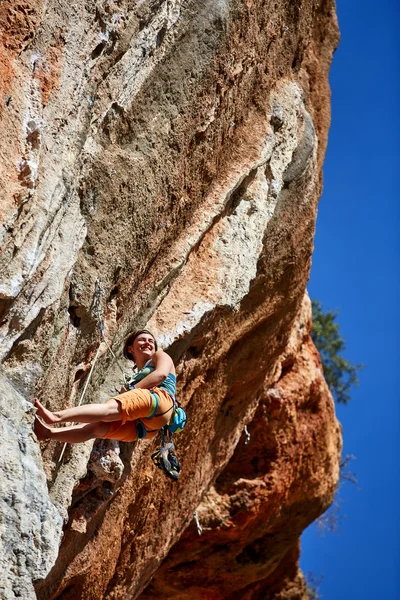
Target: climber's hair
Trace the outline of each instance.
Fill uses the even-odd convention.
[[[133,341],[141,334],[145,333],[151,336],[154,340],[155,350],[157,350],[158,346],[157,342],[153,333],[146,329],[141,329],[131,332],[127,337],[124,344],[123,354],[125,358],[134,361],[133,355],[129,352],[128,347],[132,345]]]

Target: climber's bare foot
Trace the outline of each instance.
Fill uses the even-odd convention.
[[[42,418],[45,423],[51,425],[59,422],[60,418],[56,416],[57,415],[53,413],[44,407],[36,397],[34,400],[34,404],[37,409],[37,414]]]
[[[42,441],[50,437],[51,437],[51,433],[50,428],[46,427],[38,418],[39,417],[35,416],[34,423],[34,431],[38,440],[38,441]]]

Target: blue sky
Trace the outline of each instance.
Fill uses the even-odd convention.
[[[314,524],[303,534],[301,564],[304,571],[323,577],[319,590],[323,600],[396,600],[400,599],[400,451],[400,398],[397,374],[400,370],[399,325],[400,210],[396,192],[400,161],[400,83],[400,5],[394,0],[336,0],[342,41],[334,57],[330,78],[332,93],[332,122],[324,171],[324,191],[320,202],[312,270],[308,289],[311,297],[321,301],[324,308],[338,309],[341,332],[346,341],[346,358],[367,365],[359,376],[360,386],[353,391],[350,405],[337,407],[337,415],[343,426],[344,454],[353,454],[358,458],[350,465],[358,479],[358,487],[346,483],[340,494],[343,519],[336,533],[326,533],[322,538]]]

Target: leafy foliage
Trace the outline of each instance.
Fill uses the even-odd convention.
[[[306,583],[306,593],[308,600],[321,600],[322,597],[319,592],[319,587],[321,583],[323,578],[321,577],[317,579],[310,571],[305,577]]]
[[[318,590],[316,587],[307,584],[306,587],[306,592],[308,600],[318,600],[322,597],[319,594]]]
[[[336,495],[332,506],[322,515],[318,518],[316,523],[321,534],[328,532],[333,533],[337,531],[343,516],[340,510],[340,499],[339,492],[341,487],[346,483],[351,483],[357,486],[357,478],[353,471],[349,470],[349,465],[356,457],[351,454],[346,454],[340,461],[340,477]],[[322,600],[323,597],[320,592],[320,586],[323,580],[323,576],[316,578],[310,571],[305,575],[306,589],[306,594],[307,600]]]
[[[329,310],[324,313],[320,301],[312,300],[312,317],[313,321],[312,330],[312,338],[320,354],[326,381],[336,401],[339,403],[347,404],[350,399],[349,389],[353,386],[358,386],[358,371],[363,367],[362,363],[357,365],[345,359],[341,354],[345,349],[345,342],[340,335],[339,324],[335,321],[339,313]]]
[[[341,489],[345,483],[351,483],[357,486],[357,478],[354,472],[349,469],[349,463],[357,457],[351,454],[347,454],[341,458],[339,465],[340,472],[339,481],[334,500],[332,504],[327,511],[318,518],[316,522],[320,533],[323,534],[327,532],[333,533],[337,531],[342,520],[343,516],[341,509],[341,498],[340,493]]]

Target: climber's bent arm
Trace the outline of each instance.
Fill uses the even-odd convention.
[[[155,353],[152,358],[155,368],[153,372],[148,375],[135,385],[136,388],[149,389],[159,386],[167,377],[170,372],[174,373],[175,370],[172,359],[163,350],[159,349]]]

